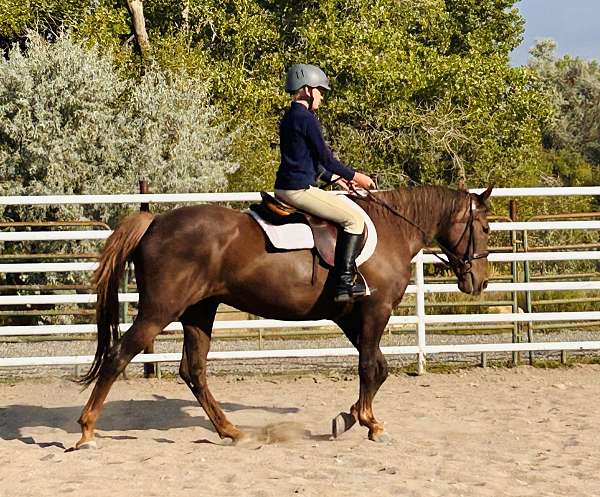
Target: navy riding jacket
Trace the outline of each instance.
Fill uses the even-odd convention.
[[[294,101],[281,120],[279,129],[280,137],[281,163],[276,175],[275,189],[288,190],[296,190],[305,189],[315,184],[319,175],[326,181],[330,181],[333,173],[338,175],[347,180],[352,180],[354,176],[354,170],[336,159],[325,142],[321,131],[321,127],[316,115],[300,103]]]

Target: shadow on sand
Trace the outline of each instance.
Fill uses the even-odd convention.
[[[102,415],[98,423],[98,430],[124,432],[132,430],[167,430],[179,428],[198,427],[213,431],[213,427],[197,402],[179,399],[169,399],[155,394],[154,400],[135,400],[106,402]],[[42,427],[60,430],[69,433],[80,433],[80,428],[77,422],[83,406],[57,407],[47,407],[32,405],[16,405],[0,407],[0,440],[19,440],[26,444],[38,445],[43,448],[52,447],[66,448],[61,442],[37,442],[32,436],[22,436],[22,428]],[[246,410],[261,410],[281,414],[297,413],[300,409],[293,407],[277,407],[255,406],[224,402],[220,404],[225,413]],[[119,440],[134,439],[132,435],[119,435],[97,434],[97,438],[107,438]],[[157,443],[172,443],[170,439],[156,438]]]

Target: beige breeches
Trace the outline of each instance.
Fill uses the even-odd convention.
[[[286,203],[314,215],[318,216],[336,223],[342,226],[343,230],[352,234],[362,234],[364,229],[364,219],[362,214],[358,208],[354,208],[339,196],[333,193],[312,186],[307,189],[301,190],[275,190],[275,196]]]

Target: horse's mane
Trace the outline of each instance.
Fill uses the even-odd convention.
[[[427,185],[414,188],[401,187],[396,189],[378,192],[373,194],[379,199],[394,208],[427,232],[431,232],[440,225],[448,223],[457,209],[464,205],[468,192],[464,190],[457,190],[442,186]],[[405,220],[391,212],[388,208],[371,200],[359,200],[360,205],[372,216],[383,219],[403,229],[414,229]]]

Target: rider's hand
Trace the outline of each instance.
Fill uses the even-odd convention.
[[[351,182],[356,186],[366,189],[370,189],[375,188],[375,184],[373,180],[368,176],[362,173],[356,172]]]
[[[340,186],[343,190],[348,191],[350,191],[351,187],[351,182],[348,181],[344,179],[340,179],[336,184]]]
[[[346,191],[350,191],[350,186],[349,182],[340,176],[336,175],[332,175],[332,179],[334,182],[334,184],[340,187]]]

